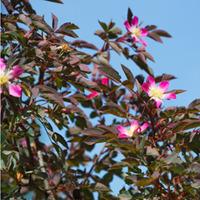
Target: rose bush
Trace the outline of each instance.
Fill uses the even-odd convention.
[[[2,45],[0,67],[1,105],[1,149],[2,199],[119,199],[123,200],[128,199],[200,199],[200,171],[199,154],[200,134],[197,129],[200,125],[200,99],[196,99],[187,106],[166,107],[164,99],[175,99],[178,94],[185,91],[178,89],[168,91],[169,81],[175,79],[174,75],[166,74],[155,76],[148,63],[155,60],[147,50],[147,43],[142,38],[147,37],[161,43],[163,37],[172,37],[166,31],[159,29],[154,25],[140,26],[138,19],[129,8],[127,19],[120,30],[112,20],[109,24],[99,21],[101,28],[94,33],[102,40],[102,46],[98,47],[86,41],[79,40],[75,30],[79,27],[69,21],[59,26],[58,18],[52,13],[52,25],[47,24],[43,16],[39,16],[28,1],[1,0],[6,10],[2,15],[1,36]],[[121,64],[125,77],[124,81],[116,69],[111,66],[111,59],[114,51],[120,56],[133,62],[130,67]],[[124,186],[120,189],[119,194],[114,194],[111,184],[116,176],[123,180]],[[132,73],[134,67],[139,67],[148,79],[144,82],[145,77],[141,74],[136,75]],[[61,4],[61,0],[50,0]],[[43,139],[44,137],[49,139],[50,144]]]

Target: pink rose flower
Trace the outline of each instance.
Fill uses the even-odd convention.
[[[5,59],[0,58],[0,95],[3,91],[4,86],[8,87],[8,90],[9,94],[15,97],[21,97],[22,93],[22,89],[21,86],[14,83],[13,83],[15,79],[19,79],[18,78],[24,71],[20,66],[16,65],[10,70],[6,69]]]
[[[146,122],[142,125],[140,126],[138,121],[136,120],[132,120],[134,121],[131,121],[130,129],[129,127],[128,129],[120,125],[119,125],[116,127],[118,131],[118,138],[131,138],[134,134],[138,134],[143,132],[148,128],[149,124]]]
[[[141,28],[139,24],[139,21],[137,16],[135,16],[132,20],[130,24],[127,19],[124,23],[124,24],[127,30],[130,34],[132,38],[134,43],[138,42],[145,46],[147,46],[147,43],[141,38],[147,36],[148,34],[148,30],[145,28]]]
[[[176,99],[176,94],[174,93],[166,93],[166,92],[168,89],[169,85],[169,81],[163,81],[158,85],[155,84],[155,81],[153,77],[152,76],[148,76],[146,83],[143,83],[142,88],[149,96],[152,99],[156,102],[156,106],[158,109],[161,105],[164,99]]]

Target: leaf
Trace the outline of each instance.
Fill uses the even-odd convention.
[[[149,31],[153,30],[157,28],[157,26],[153,25],[147,25],[145,28]]]
[[[88,136],[98,137],[102,137],[102,136],[105,132],[105,131],[99,128],[90,128],[83,130],[81,133]]]
[[[159,35],[153,32],[149,32],[151,33],[148,33],[148,37],[149,37],[154,40],[158,42],[163,43],[163,42]]]
[[[128,114],[122,107],[115,103],[111,102],[107,103],[106,105],[101,108],[101,110],[103,113],[107,113],[122,117],[127,117],[127,113]]]
[[[95,190],[99,191],[103,191],[106,192],[110,191],[110,190],[107,186],[103,184],[98,182],[97,184],[96,182],[95,189]]]
[[[63,4],[62,0],[44,0],[46,1],[50,1],[51,2]]]
[[[175,153],[171,153],[173,154],[167,156],[166,158],[162,158],[161,160],[162,160],[168,164],[172,164],[170,163],[177,164],[181,164],[183,162],[179,157],[179,153],[173,152]]]
[[[67,23],[62,24],[56,32],[56,33],[60,33],[74,38],[76,38],[79,36],[72,30],[79,29],[79,27],[72,23],[67,22]]]
[[[152,55],[146,51],[145,51],[141,53],[145,56],[146,60],[147,58],[153,62],[155,62],[155,61]]]
[[[146,152],[147,155],[155,156],[156,157],[160,155],[157,149],[155,148],[151,148],[153,147],[148,146]]]
[[[98,48],[94,45],[85,41],[81,40],[76,40],[72,42],[72,46],[73,45],[80,48],[86,48],[96,50],[98,50]]]
[[[67,143],[63,137],[63,136],[59,134],[54,132],[52,136],[52,139],[57,143],[58,142],[63,145],[63,146],[67,148],[68,147]]]
[[[52,12],[52,26],[55,32],[56,28],[57,30],[58,23],[58,19]]]
[[[143,62],[145,61],[141,58],[141,54],[140,56],[136,55],[134,55],[134,57],[133,55],[131,59],[141,68],[139,69],[141,69],[147,72],[148,74],[153,76],[153,70],[145,63],[147,62]]]
[[[160,36],[163,37],[171,38],[172,36],[167,32],[166,31],[157,29],[158,30],[151,31],[154,33],[155,33]]]
[[[32,22],[31,18],[25,15],[25,14],[21,14],[18,16],[20,21],[21,21],[27,25],[29,26],[33,23]]]
[[[51,27],[46,23],[42,17],[35,14],[33,14],[30,16],[34,25],[39,29],[40,29],[45,32],[51,34],[53,31]]]
[[[169,74],[162,74],[161,76],[157,76],[155,79],[156,82],[166,81],[175,79],[177,78],[173,75]]]
[[[187,90],[175,89],[177,90],[173,90],[166,92],[169,93],[173,93],[178,94],[183,93]]]
[[[128,8],[127,17],[127,19],[129,23],[130,25],[133,17],[133,14],[130,8]]]
[[[111,67],[104,66],[102,67],[97,68],[99,69],[99,71],[103,72],[105,75],[106,76],[113,80],[117,82],[120,82],[121,77],[117,71]]]
[[[130,69],[124,65],[122,63],[121,66],[127,78],[130,82],[134,84],[135,80],[135,79]]]
[[[38,88],[41,93],[41,95],[57,103],[58,104],[63,107],[64,105],[64,103],[62,95],[60,94],[54,89],[50,87],[43,85],[39,85],[37,86],[32,89],[32,93],[34,94],[33,90],[36,90]]]
[[[200,99],[196,99],[194,100],[190,103],[188,107],[193,109],[197,109],[200,110]]]
[[[103,21],[98,21],[101,26],[106,33],[108,31],[108,27],[107,27],[106,23],[102,22]]]
[[[122,47],[116,42],[109,42],[109,45],[113,48],[111,49],[115,50],[115,53],[116,51],[119,55],[122,51]]]

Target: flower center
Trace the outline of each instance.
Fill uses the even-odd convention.
[[[151,87],[149,92],[149,96],[154,97],[160,99],[162,99],[164,94],[164,93],[160,88],[156,87]]]
[[[130,32],[135,36],[138,38],[141,36],[141,31],[139,27],[132,27]]]
[[[69,44],[63,44],[60,46],[60,50],[61,49],[66,52],[71,51],[71,48],[67,45]]]
[[[0,85],[2,85],[6,84],[9,80],[10,78],[9,73],[3,73],[5,72],[1,73],[0,74]]]
[[[130,127],[127,131],[128,136],[130,137],[134,136],[133,135],[139,127],[134,125],[130,126]]]

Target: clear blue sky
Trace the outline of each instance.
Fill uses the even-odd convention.
[[[117,25],[125,31],[123,23],[126,18],[127,8],[130,7],[133,11],[144,23],[144,25],[153,24],[157,25],[158,27],[168,31],[173,37],[172,39],[165,39],[163,44],[161,44],[148,40],[149,44],[147,49],[154,57],[157,63],[148,63],[153,68],[155,75],[166,73],[174,74],[178,79],[171,82],[171,86],[170,89],[184,89],[188,91],[185,94],[179,95],[177,99],[166,103],[166,105],[186,105],[194,99],[200,96],[199,82],[200,74],[200,63],[199,59],[200,55],[200,22],[200,11],[199,13],[200,4],[200,0],[170,0],[166,1],[156,0],[100,0],[63,0],[64,4],[57,4],[46,1],[36,0],[31,0],[32,4],[39,14],[44,14],[49,23],[51,19],[51,13],[54,13],[59,19],[59,25],[65,22],[72,22],[78,25],[81,29],[77,31],[81,39],[94,43],[99,46],[103,43],[93,34],[99,27],[98,20],[108,22],[112,19]],[[120,63],[127,64],[136,74],[140,72],[139,70],[135,70],[136,68],[133,63],[122,60],[117,56],[114,56],[114,60],[113,64],[121,73]]]

